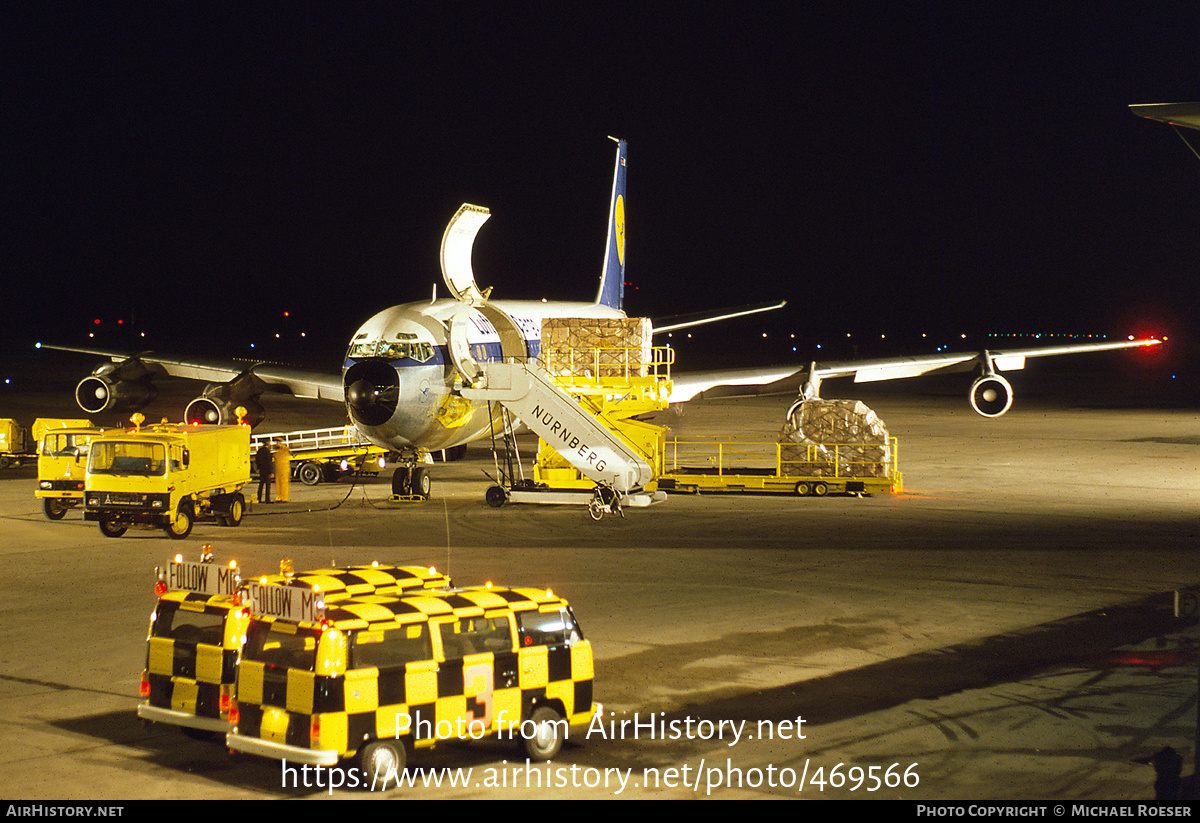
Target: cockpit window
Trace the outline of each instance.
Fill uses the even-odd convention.
[[[348,358],[357,359],[377,356],[391,360],[409,358],[422,362],[428,361],[433,355],[433,349],[432,344],[410,340],[402,340],[397,342],[379,341],[366,341],[356,342],[352,344],[348,354]]]
[[[364,358],[374,356],[377,344],[375,341],[369,341],[367,342],[356,342],[351,345],[348,355],[349,358]]]
[[[432,346],[428,343],[406,342],[381,342],[377,352],[378,356],[390,359],[410,358],[423,363],[432,357]]]

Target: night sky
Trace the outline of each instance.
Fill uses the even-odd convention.
[[[135,347],[249,355],[249,343],[315,367],[337,368],[350,334],[366,317],[390,305],[444,294],[437,258],[443,227],[462,201],[490,207],[493,215],[474,245],[476,279],[498,298],[593,299],[600,268],[616,135],[629,140],[627,311],[653,317],[787,298],[785,311],[697,334],[700,349],[749,338],[755,360],[810,359],[818,342],[831,352],[847,332],[915,353],[968,333],[1169,333],[1181,352],[1194,345],[1200,295],[1196,247],[1200,217],[1200,162],[1168,126],[1134,117],[1128,103],[1200,100],[1200,9],[1194,4],[1125,4],[1117,11],[1055,3],[1005,4],[875,4],[815,16],[808,4],[753,5],[745,12],[726,4],[432,4],[438,11],[401,4],[282,4],[264,8],[201,4],[90,9],[67,3],[5,16],[6,348],[46,341],[118,343],[144,333]]]

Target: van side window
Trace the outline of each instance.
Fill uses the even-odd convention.
[[[488,652],[496,653],[512,651],[511,629],[508,616],[504,615],[490,618],[484,617],[463,618],[457,621],[441,624],[440,631],[443,649],[446,660],[459,659],[467,655]]]
[[[568,642],[573,643],[582,639],[582,634],[572,615],[564,608],[551,612],[526,611],[517,613],[520,647],[539,645],[561,645]]]
[[[362,631],[353,633],[350,655],[350,667],[356,669],[376,667],[381,669],[403,665],[409,662],[429,660],[433,657],[428,623],[419,623],[381,631]]]

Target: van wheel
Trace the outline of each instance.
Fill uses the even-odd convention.
[[[299,468],[297,475],[303,484],[309,486],[314,486],[319,484],[322,479],[322,470],[320,465],[311,461],[309,461],[302,464]]]
[[[185,502],[180,504],[179,508],[173,520],[164,528],[168,536],[173,539],[185,539],[191,532],[194,520],[190,506]]]
[[[561,716],[552,708],[544,706],[535,710],[530,718],[534,728],[533,735],[524,737],[523,748],[530,760],[550,760],[560,752],[563,744],[563,726]]]
[[[406,767],[406,750],[399,740],[383,740],[370,743],[362,750],[360,762],[366,789],[374,791],[384,790],[398,785],[400,775]]]
[[[59,520],[63,518],[68,510],[68,506],[60,500],[55,498],[44,498],[43,503],[44,513],[47,518],[51,520]]]
[[[116,521],[100,520],[99,527],[101,532],[104,536],[114,538],[122,536],[127,531],[127,527],[118,525]]]

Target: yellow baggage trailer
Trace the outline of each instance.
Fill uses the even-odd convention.
[[[887,444],[801,444],[727,440],[668,440],[664,456],[664,469],[658,485],[659,489],[679,493],[765,492],[818,496],[836,494],[903,493],[902,477],[898,467],[898,445],[895,438],[888,438]]]

